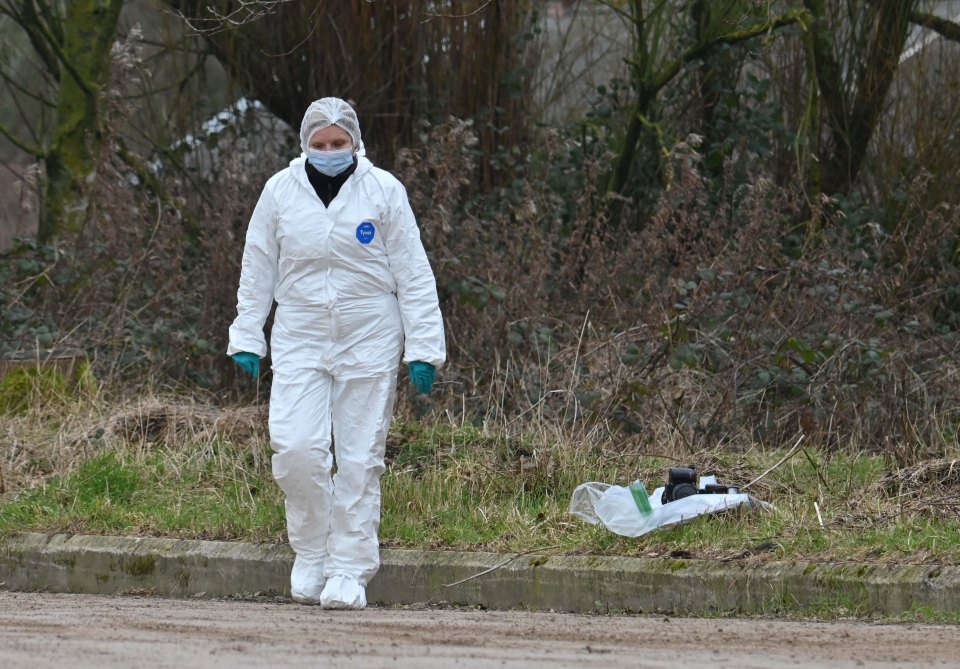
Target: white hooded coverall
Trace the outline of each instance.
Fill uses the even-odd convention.
[[[423,361],[438,367],[445,361],[444,331],[434,279],[403,184],[359,154],[356,170],[326,208],[308,180],[302,155],[266,183],[247,230],[238,295],[238,316],[230,328],[228,354],[244,351],[264,357],[267,351],[263,328],[274,299],[277,303],[271,338],[273,376],[269,421],[274,476],[284,492],[289,541],[301,563],[322,571],[324,577],[347,576],[365,586],[379,567],[380,476],[384,470],[385,443],[393,411],[399,362]],[[336,455],[336,474],[331,477],[333,463],[332,444]],[[297,565],[292,576],[296,587]]]

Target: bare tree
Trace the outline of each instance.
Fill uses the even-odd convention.
[[[624,10],[620,3],[606,2],[610,7],[621,13],[633,30],[633,51],[628,57],[634,94],[626,127],[607,186],[607,193],[622,194],[627,185],[645,129],[649,132],[660,132],[659,119],[651,114],[659,95],[682,71],[685,66],[703,59],[719,46],[747,41],[784,26],[798,22],[803,16],[802,10],[793,10],[778,14],[765,13],[762,5],[736,0],[709,3],[695,2],[691,4],[667,0],[630,0]],[[655,161],[659,153],[654,151],[644,156]],[[691,20],[696,29],[690,32],[686,23]]]
[[[450,115],[477,120],[481,151],[491,158],[499,147],[515,144],[524,138],[528,122],[525,116],[528,55],[522,35],[534,0],[441,0],[430,2],[336,0],[234,3],[224,0],[164,0],[209,41],[217,57],[246,94],[257,99],[279,117],[297,128],[306,105],[315,98],[334,95],[353,101],[379,161],[390,164],[396,148],[414,145],[423,121],[441,120]],[[489,160],[480,162],[482,173],[479,182],[489,186],[496,177],[497,164]]]
[[[814,189],[830,194],[849,192],[861,168],[870,141],[876,128],[908,34],[911,14],[915,10],[918,0],[895,2],[870,3],[857,0],[846,0],[841,12],[835,4],[831,13],[827,0],[804,0],[804,5],[810,13],[810,27],[806,34],[808,55],[817,81],[824,125],[828,128],[828,135],[822,144],[816,139],[813,147],[816,160],[812,162]]]
[[[53,240],[65,229],[79,229],[86,218],[89,189],[95,177],[107,119],[104,95],[110,80],[110,57],[123,0],[74,0],[65,3],[54,0],[1,0],[0,13],[18,27],[32,51],[31,62],[40,84],[22,81],[12,72],[4,71],[0,74],[14,103],[22,111],[24,131],[0,123],[0,133],[21,150],[36,158],[44,167],[38,239],[44,242]],[[43,119],[49,119],[49,128],[39,129],[24,104],[28,100]]]
[[[759,3],[730,0],[683,2],[667,0],[632,0],[625,2],[600,1],[621,14],[633,31],[633,50],[628,56],[634,95],[607,188],[608,193],[623,195],[645,137],[655,140],[643,154],[645,160],[656,160],[660,152],[655,137],[666,134],[655,109],[658,96],[688,65],[698,64],[701,82],[722,74],[733,86],[738,74],[738,62],[727,62],[723,74],[711,59],[719,46],[748,41],[789,25],[801,25],[812,87],[807,117],[821,118],[822,134],[813,128],[806,149],[814,159],[800,161],[809,168],[813,192],[848,193],[853,186],[882,113],[893,76],[897,70],[911,24],[928,28],[951,40],[960,38],[960,26],[944,18],[917,10],[922,1],[886,2],[870,0],[804,0],[801,7],[789,7],[789,3]],[[709,122],[712,96],[701,90],[702,121]]]

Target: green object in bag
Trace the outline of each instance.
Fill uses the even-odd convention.
[[[646,515],[652,513],[652,508],[650,504],[648,496],[643,483],[636,479],[634,482],[630,484],[629,489],[633,497],[639,511],[642,515]]]

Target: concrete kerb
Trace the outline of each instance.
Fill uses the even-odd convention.
[[[749,613],[843,607],[855,613],[893,615],[917,610],[960,613],[960,566],[717,562],[644,558],[524,555],[516,557],[488,553],[432,552],[383,549],[381,570],[368,586],[368,602],[386,605],[445,603],[489,608],[591,612],[667,612],[675,614]],[[217,597],[288,594],[288,575],[294,557],[288,546],[140,537],[114,537],[26,533],[0,537],[0,586],[6,589],[105,594],[144,593],[180,597],[200,596]]]

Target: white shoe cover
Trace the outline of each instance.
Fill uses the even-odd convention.
[[[294,601],[303,604],[312,605],[320,603],[320,598],[325,586],[325,579],[323,573],[323,558],[308,558],[297,555],[291,573],[291,596]]]
[[[320,596],[320,604],[323,609],[362,609],[366,607],[365,588],[353,577],[339,574],[331,577],[327,582]]]

